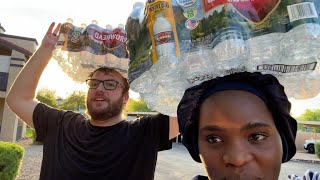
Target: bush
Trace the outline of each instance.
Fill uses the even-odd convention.
[[[315,142],[315,153],[318,158],[320,158],[320,141],[316,141],[318,142]]]
[[[17,178],[18,177],[24,153],[24,149],[21,146],[14,143],[0,141],[0,179],[3,180],[13,180]]]

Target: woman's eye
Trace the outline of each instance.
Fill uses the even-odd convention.
[[[207,141],[212,144],[223,142],[222,141],[220,138],[212,136],[208,136],[210,137],[207,137]]]
[[[249,141],[258,141],[263,140],[268,136],[261,134],[254,134],[250,136]]]

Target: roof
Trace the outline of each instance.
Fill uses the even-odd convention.
[[[27,50],[24,48],[14,44],[2,38],[0,38],[0,45],[1,45],[10,49],[12,49],[26,55],[31,56],[33,53],[28,50]]]
[[[298,124],[301,124],[307,127],[316,128],[320,128],[320,121],[298,121]]]

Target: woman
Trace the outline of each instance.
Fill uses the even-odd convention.
[[[296,120],[290,114],[291,105],[284,91],[283,87],[275,77],[271,75],[263,75],[260,73],[253,73],[243,72],[213,79],[191,88],[187,89],[178,107],[178,117],[180,133],[183,135],[183,143],[186,147],[194,160],[198,162],[202,162],[206,170],[208,177],[200,176],[195,177],[194,179],[259,179],[276,180],[279,176],[281,164],[290,160],[296,154],[295,140],[297,128]]]

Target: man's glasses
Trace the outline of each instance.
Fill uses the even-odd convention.
[[[86,83],[90,89],[96,89],[100,84],[102,82],[105,89],[108,90],[114,90],[116,89],[118,84],[123,88],[124,88],[122,84],[121,85],[118,81],[112,80],[102,80],[92,79],[88,79],[87,78]]]

